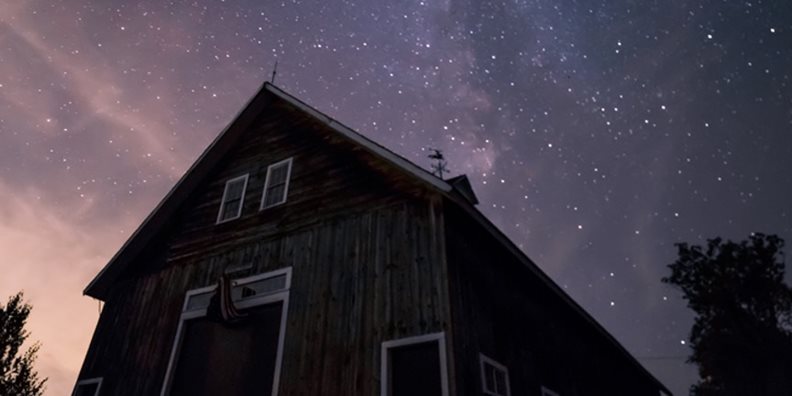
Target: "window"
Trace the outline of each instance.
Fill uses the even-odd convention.
[[[233,324],[226,324],[206,316],[217,285],[189,291],[186,296],[161,395],[181,396],[226,395],[230,396],[259,395],[277,395],[283,348],[291,273],[291,268],[230,281],[229,295],[235,306],[246,316],[244,320]]]
[[[217,224],[235,219],[240,217],[244,201],[244,197],[248,179],[248,174],[231,179],[226,182],[224,191],[217,220]]]
[[[268,167],[266,177],[260,210],[266,209],[284,203],[287,199],[292,158],[291,158],[272,164]]]
[[[507,368],[490,358],[480,353],[480,361],[482,384],[484,394],[495,396],[510,396],[510,388]]]
[[[558,393],[547,388],[543,386],[541,388],[541,396],[559,396],[559,394]]]
[[[102,378],[95,378],[91,379],[82,380],[78,381],[74,391],[72,394],[74,396],[98,396],[101,386],[102,382]]]
[[[383,342],[381,354],[381,396],[448,396],[448,383],[446,363],[445,333],[437,333]]]

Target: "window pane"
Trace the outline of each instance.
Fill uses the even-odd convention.
[[[495,390],[494,367],[488,363],[484,363],[485,390],[492,392],[496,391]]]
[[[275,292],[281,291],[286,288],[286,274],[259,280],[239,286],[232,287],[231,294],[233,301],[239,301],[245,298],[252,298],[266,295]],[[215,291],[209,291],[199,294],[195,294],[189,297],[186,308],[183,310],[186,312],[205,309],[209,306],[211,299],[214,295]]]
[[[245,182],[243,178],[227,185],[226,198],[227,202],[229,200],[240,199],[242,195]]]
[[[220,211],[218,219],[218,222],[236,218],[239,216],[241,209],[242,201],[245,193],[246,177],[243,177],[230,183],[226,183],[224,193],[220,207]]]
[[[95,396],[99,386],[99,383],[93,383],[89,384],[82,384],[78,386],[74,396]]]
[[[231,294],[234,301],[240,300],[243,298],[247,298],[265,295],[272,292],[278,291],[286,287],[286,274],[264,279],[232,288]],[[244,293],[243,289],[248,289]]]
[[[241,201],[237,199],[238,200],[228,201],[224,204],[223,209],[221,220],[224,220],[237,217],[239,213],[240,205]]]
[[[507,395],[506,386],[506,377],[505,372],[496,368],[493,368],[495,373],[496,385],[495,392],[501,395]]]
[[[279,185],[268,189],[266,193],[265,203],[264,206],[267,207],[276,204],[281,203],[284,199],[283,195],[285,190],[285,185]]]
[[[439,353],[439,345],[437,341],[423,343],[391,348],[388,351],[390,359],[390,396],[438,396],[442,393]]]
[[[289,161],[282,164],[275,166],[268,167],[267,179],[265,183],[264,196],[261,208],[266,208],[280,204],[286,201],[286,186],[288,182],[288,175],[291,164],[291,162]]]
[[[270,179],[268,185],[271,186],[278,184],[286,183],[287,172],[289,163],[285,163],[287,164],[280,165],[271,169],[270,174]]]
[[[254,308],[248,311],[252,316],[245,322],[231,327],[202,318],[185,321],[182,334],[181,346],[172,384],[170,394],[175,396],[188,395],[193,396],[226,395],[230,396],[259,395],[269,395],[273,386],[282,303],[278,302]]]

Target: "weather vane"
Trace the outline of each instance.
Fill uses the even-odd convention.
[[[449,171],[446,167],[447,163],[441,150],[432,148],[428,148],[432,153],[427,157],[437,162],[431,165],[432,170],[432,174],[436,175],[441,179],[443,179],[443,174]]]
[[[271,84],[274,84],[277,71],[278,62],[276,59],[272,73],[271,82]]]

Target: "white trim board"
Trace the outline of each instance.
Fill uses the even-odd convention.
[[[541,386],[541,396],[558,396],[560,395],[556,392],[544,386]]]
[[[93,396],[97,396],[100,395],[101,386],[103,381],[103,377],[92,378],[88,379],[80,380],[76,383],[75,387],[72,393],[72,396],[77,395],[77,391],[81,385],[90,385],[95,383],[98,384],[95,392]]]
[[[382,342],[381,349],[380,393],[381,396],[389,396],[389,358],[388,349],[409,345],[435,341],[438,343],[442,396],[449,396],[448,372],[448,368],[446,350],[446,341],[445,332],[434,333],[404,338],[386,341]]]
[[[510,381],[509,377],[508,368],[491,358],[479,352],[480,370],[482,385],[482,392],[487,395],[498,396],[510,396]],[[494,367],[495,369],[503,371],[505,376],[506,393],[504,395],[488,390],[486,385],[485,370],[485,364],[488,364]],[[494,377],[493,380],[497,380]]]

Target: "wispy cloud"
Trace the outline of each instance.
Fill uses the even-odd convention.
[[[152,105],[152,98],[131,97],[121,86],[121,71],[112,68],[96,67],[96,64],[106,63],[101,52],[81,46],[83,52],[91,52],[80,56],[74,56],[61,46],[56,46],[44,39],[39,29],[40,25],[30,17],[31,13],[18,2],[4,2],[0,7],[0,29],[4,34],[1,39],[6,45],[21,46],[20,52],[36,57],[38,62],[31,59],[12,59],[0,64],[0,74],[7,76],[25,75],[25,70],[33,63],[46,66],[54,79],[62,80],[66,86],[61,88],[74,98],[74,102],[80,106],[77,125],[84,125],[95,121],[109,125],[109,130],[124,133],[127,138],[132,139],[131,145],[143,152],[165,160],[160,162],[161,172],[172,177],[179,176],[184,165],[189,163],[190,158],[184,157],[185,152],[172,150],[176,142],[171,123],[173,117],[167,104]],[[29,119],[31,124],[42,123],[47,114],[56,114],[60,104],[49,95],[42,95],[30,89],[29,81],[6,82],[1,93],[5,101],[10,103]]]
[[[42,192],[30,189],[21,190],[0,180],[0,250],[0,262],[3,266],[3,275],[0,279],[0,300],[19,291],[24,291],[25,297],[33,306],[28,327],[32,334],[31,341],[39,340],[42,344],[37,365],[40,375],[49,377],[47,394],[62,395],[70,393],[98,316],[97,302],[82,296],[81,290],[126,236],[109,228],[102,229],[94,225],[85,228],[75,227],[80,217],[80,210],[65,218],[41,199]],[[129,219],[125,222],[134,223],[137,219]]]

